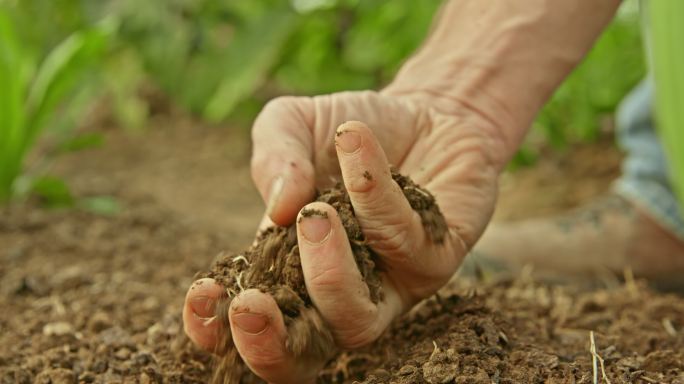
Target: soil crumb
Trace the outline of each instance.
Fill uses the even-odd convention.
[[[296,225],[286,227],[276,226],[268,228],[258,235],[253,246],[240,254],[221,254],[214,262],[209,272],[203,273],[198,277],[210,277],[226,288],[226,295],[218,303],[216,309],[217,317],[221,319],[224,338],[219,344],[219,355],[225,355],[218,360],[213,383],[239,383],[246,370],[232,344],[227,313],[233,297],[244,290],[254,288],[272,295],[283,314],[288,333],[287,347],[295,356],[332,358],[336,352],[332,334],[314,307],[306,290],[297,242]],[[341,182],[333,187],[318,193],[315,201],[327,203],[336,209],[347,234],[359,270],[369,289],[371,299],[375,304],[384,299],[380,276],[382,265],[379,256],[367,243],[358,220],[355,215],[349,196]],[[444,239],[447,228],[445,220],[438,207],[432,194],[416,184],[407,177],[392,171],[392,177],[400,187],[413,209],[419,213],[426,231],[433,242],[441,243]],[[302,211],[302,217],[327,217],[327,212],[310,209]],[[367,170],[363,177],[372,178]]]
[[[186,290],[193,280],[186,273],[207,268],[200,256],[239,244],[204,232],[148,199],[127,202],[128,209],[120,215],[107,217],[72,211],[48,211],[32,206],[0,211],[0,383],[208,383],[216,368],[207,352],[200,351],[184,338],[180,314]],[[466,281],[458,279],[399,319],[375,344],[360,350],[342,352],[327,365],[318,377],[318,384],[350,383],[593,383],[589,333],[594,331],[597,353],[604,359],[606,374],[612,383],[684,383],[684,298],[680,295],[657,293],[638,281],[602,289],[537,283],[529,275],[506,281]],[[260,382],[245,372],[242,383]]]

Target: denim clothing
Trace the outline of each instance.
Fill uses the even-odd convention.
[[[622,165],[623,176],[614,184],[616,192],[647,211],[650,217],[684,241],[684,219],[681,214],[676,196],[673,191],[668,174],[668,165],[664,150],[656,133],[652,116],[654,87],[652,77],[647,77],[624,99],[617,113],[617,123],[618,127],[617,136],[618,144],[627,152],[627,156]]]

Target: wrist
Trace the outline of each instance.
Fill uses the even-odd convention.
[[[612,17],[620,1],[614,0],[596,3],[592,0],[572,2],[550,2],[546,0],[515,0],[492,3],[479,0],[464,0],[445,3],[440,19],[423,47],[405,63],[394,80],[383,92],[395,96],[408,97],[441,113],[450,114],[460,113],[464,108],[483,119],[497,131],[493,134],[503,141],[508,159],[516,151],[538,112],[562,80],[582,58],[591,46],[594,40]]]

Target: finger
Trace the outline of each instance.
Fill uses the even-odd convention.
[[[381,256],[395,263],[408,262],[407,257],[414,255],[417,247],[422,248],[426,238],[419,215],[413,210],[396,182],[392,179],[388,162],[383,150],[370,129],[363,123],[352,121],[343,124],[338,128],[336,138],[336,148],[345,186],[347,189],[358,220],[369,243]]]
[[[183,309],[183,317],[184,331],[193,342],[200,347],[208,351],[212,352],[216,350],[216,344],[219,339],[220,323],[215,315],[216,302],[225,294],[225,290],[211,278],[204,278],[198,280],[193,283],[187,292]]]
[[[243,292],[232,301],[229,314],[230,318],[231,331],[235,345],[244,361],[253,372],[268,382],[281,384],[292,383],[305,383],[314,382],[316,375],[322,364],[301,364],[286,349],[287,332],[282,315],[274,299],[269,295],[254,289],[250,289]]]
[[[253,151],[251,166],[253,180],[267,205],[267,214],[276,224],[285,225],[293,222],[299,209],[313,198],[315,190],[315,174],[312,162],[313,141],[312,128],[315,110],[313,100],[307,97],[281,97],[273,100],[266,105],[256,120],[252,131]]]
[[[369,289],[356,264],[345,230],[335,209],[328,204],[316,202],[307,205],[300,213],[297,220],[297,230],[301,261],[307,289],[316,307],[331,328],[338,344],[345,348],[353,348],[361,346],[377,338],[387,326],[390,320],[402,310],[399,301],[389,300],[382,301],[377,307],[371,300]]]

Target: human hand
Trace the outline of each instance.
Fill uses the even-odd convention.
[[[348,92],[316,97],[281,97],[268,104],[254,123],[253,134],[252,176],[267,205],[267,216],[276,224],[287,225],[293,222],[303,207],[326,211],[328,218],[310,217],[297,219],[297,232],[302,266],[307,288],[314,304],[330,328],[340,348],[358,348],[377,339],[396,317],[422,299],[434,293],[447,282],[483,231],[492,213],[497,193],[497,177],[507,158],[507,150],[496,126],[491,121],[457,102],[449,109],[434,109],[428,96],[365,92]],[[250,369],[270,383],[312,382],[327,357],[315,362],[298,360],[285,349],[286,331],[282,316],[273,298],[256,290],[247,290],[233,299],[229,313],[231,333],[238,351]],[[316,189],[332,185],[341,175],[369,245],[381,256],[385,269],[382,273],[384,300],[374,305],[355,265],[345,232],[334,209],[325,203],[311,203]],[[213,305],[224,289],[208,278],[188,291],[183,313],[186,334],[197,344],[211,351],[215,350],[220,330],[218,321],[206,322],[214,313]],[[390,165],[433,193],[445,217],[449,230],[443,243],[435,244],[427,237],[418,214],[413,210],[390,175]]]

